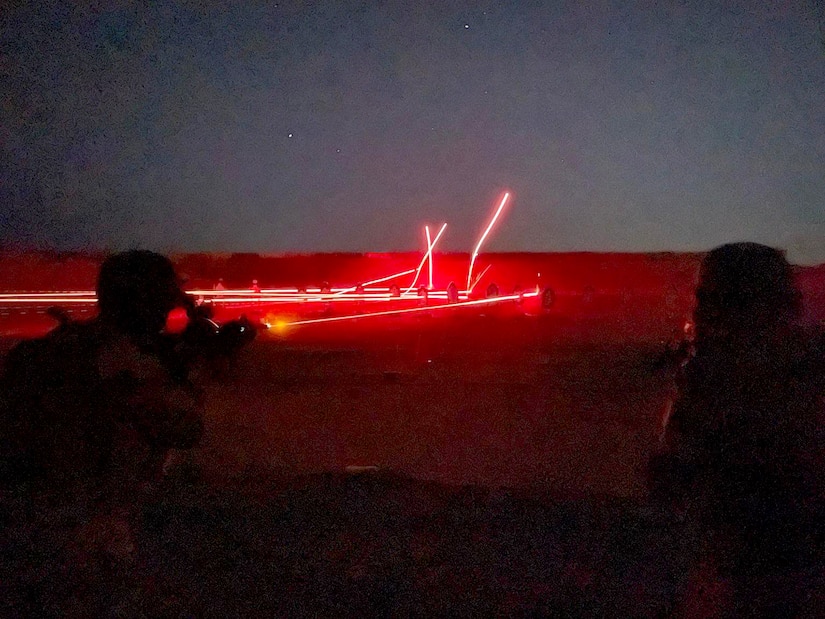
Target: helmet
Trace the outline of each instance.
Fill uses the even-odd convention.
[[[697,334],[707,334],[720,328],[727,332],[747,330],[798,318],[801,306],[801,298],[795,287],[792,269],[783,252],[774,248],[754,243],[734,243],[721,246],[708,253],[701,266],[699,286],[696,293],[697,303],[694,316]]]
[[[100,317],[130,335],[151,335],[163,330],[169,312],[178,307],[187,307],[191,304],[181,288],[171,261],[165,256],[147,250],[133,250],[112,255],[106,259],[101,267],[97,285],[97,296]]]

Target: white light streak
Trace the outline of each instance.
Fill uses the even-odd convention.
[[[460,302],[458,303],[391,310],[362,314],[295,321],[284,323],[284,326],[298,326],[355,320],[363,319],[373,317],[387,316],[434,311],[445,309],[456,309],[466,307],[486,305],[490,305],[507,301],[512,301],[526,297],[536,296],[539,293],[528,293],[523,295],[512,295]]]
[[[475,260],[484,241],[487,236],[500,215],[509,197],[509,192],[505,192],[501,202],[494,215],[478,242],[471,257],[467,280],[467,287],[469,290],[472,277],[472,272]]]
[[[426,261],[431,257],[433,249],[447,227],[447,223],[444,223],[430,246],[429,244],[428,249],[418,267],[415,273],[415,276],[411,285],[404,291],[404,295],[408,294],[415,287],[422,268]]]

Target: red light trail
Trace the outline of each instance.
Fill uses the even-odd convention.
[[[475,280],[469,288],[467,292],[468,294],[472,292],[475,287],[484,275],[489,271],[492,266],[493,265],[488,265],[476,278]]]
[[[509,197],[509,192],[506,192],[503,197],[500,204],[491,220],[478,242],[471,256],[467,280],[467,288],[469,291],[471,281],[473,268],[475,260],[484,241],[499,217]]]
[[[405,271],[388,276],[366,282],[362,285],[366,292],[367,286],[392,280],[414,272],[414,269],[410,269]],[[337,296],[356,291],[358,286],[347,288],[335,292],[333,296]]]
[[[382,311],[363,314],[312,319],[280,323],[279,327],[299,326],[337,322],[352,320],[359,320],[373,317],[399,315],[435,311],[445,309],[457,309],[465,307],[488,305],[509,301],[538,296],[539,291],[527,293],[467,301],[457,303]]]
[[[187,291],[199,303],[206,303],[217,309],[222,306],[221,315],[228,316],[233,311],[245,311],[245,305],[257,312],[266,308],[296,306],[291,311],[300,315],[307,307],[309,312],[315,303],[322,303],[327,311],[334,304],[391,304],[390,309],[379,311],[290,321],[275,320],[275,328],[357,320],[372,317],[402,315],[490,305],[540,295],[539,291],[505,296],[471,300],[470,295],[493,265],[487,265],[474,279],[473,268],[483,244],[500,218],[511,194],[505,191],[492,217],[486,226],[471,255],[468,271],[466,290],[454,290],[454,283],[449,290],[434,290],[434,251],[448,224],[443,223],[436,235],[432,237],[429,225],[424,226],[426,250],[417,268],[406,270],[351,286],[336,288],[268,288],[260,290],[240,289],[195,289]],[[77,305],[93,305],[97,303],[95,291],[39,292],[0,293],[0,307],[17,308],[22,315],[32,306]],[[427,298],[438,304],[426,306],[426,300],[410,297],[418,284],[425,263],[428,264]],[[413,273],[412,283],[399,294],[398,286],[385,287],[376,285],[405,277]]]
[[[49,294],[47,295],[3,295],[0,299],[0,304],[8,305],[17,304],[37,304],[52,303],[85,304],[93,304],[98,301],[94,295],[80,295],[64,296],[60,294]]]
[[[428,290],[432,290],[433,286],[433,263],[432,256],[428,264],[429,268],[429,279]],[[429,228],[428,224],[425,228],[425,233],[427,244],[428,250],[431,254],[432,250],[432,246]]]
[[[426,261],[429,259],[431,260],[432,251],[438,241],[442,235],[448,224],[444,223],[432,243],[433,244],[428,244],[428,249],[421,261],[417,269],[412,283],[404,292],[405,295],[411,291],[415,287],[422,268]]]

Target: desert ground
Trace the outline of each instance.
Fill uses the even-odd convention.
[[[413,478],[451,484],[511,487],[571,495],[596,494],[638,498],[644,495],[644,465],[655,444],[670,383],[666,372],[653,368],[672,332],[659,325],[646,334],[621,333],[623,326],[605,316],[584,316],[577,320],[561,315],[504,318],[477,316],[400,321],[395,324],[306,327],[307,332],[284,337],[263,332],[222,378],[204,382],[209,434],[198,455],[204,474],[218,478],[243,477],[248,469],[288,475],[370,466]]]
[[[640,322],[640,307],[617,313],[621,301],[613,308],[590,309],[576,316],[559,312],[536,317],[481,315],[388,320],[306,328],[286,335],[263,332],[227,369],[194,373],[206,404],[205,440],[144,506],[135,572],[138,582],[109,573],[85,574],[93,585],[73,586],[82,569],[42,576],[35,599],[46,598],[55,609],[95,609],[111,596],[130,614],[137,607],[178,616],[318,616],[543,614],[586,615],[619,612],[652,616],[674,602],[684,572],[682,556],[661,550],[672,531],[644,506],[646,461],[656,446],[660,418],[670,384],[667,372],[655,364],[673,327],[665,320]],[[15,540],[6,540],[7,557],[14,554]]]
[[[137,543],[126,567],[65,564],[60,539],[29,539],[4,527],[2,554],[6,574],[2,594],[9,614],[119,614],[128,616],[661,616],[674,613],[692,617],[713,604],[715,590],[698,590],[691,572],[690,534],[673,514],[649,506],[645,481],[646,462],[657,447],[663,411],[674,385],[663,354],[691,312],[689,304],[615,293],[589,301],[572,296],[539,316],[488,312],[358,320],[341,324],[298,327],[287,332],[265,331],[227,367],[195,369],[193,377],[206,402],[206,429],[203,441],[190,455],[181,455],[162,484],[144,500],[136,519]],[[21,548],[38,549],[21,562]],[[14,342],[6,337],[3,352]]]

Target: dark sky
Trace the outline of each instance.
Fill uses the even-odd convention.
[[[825,21],[821,2],[611,2],[387,2],[369,1],[213,3],[160,2],[141,8],[130,2],[101,3],[100,9],[70,8],[70,3],[28,2],[2,12],[0,241],[17,245],[65,248],[147,248],[182,251],[353,251],[419,248],[422,224],[449,222],[442,249],[470,250],[503,189],[514,191],[513,206],[490,241],[490,251],[700,250],[731,240],[754,240],[786,247],[797,261],[825,261]]]

